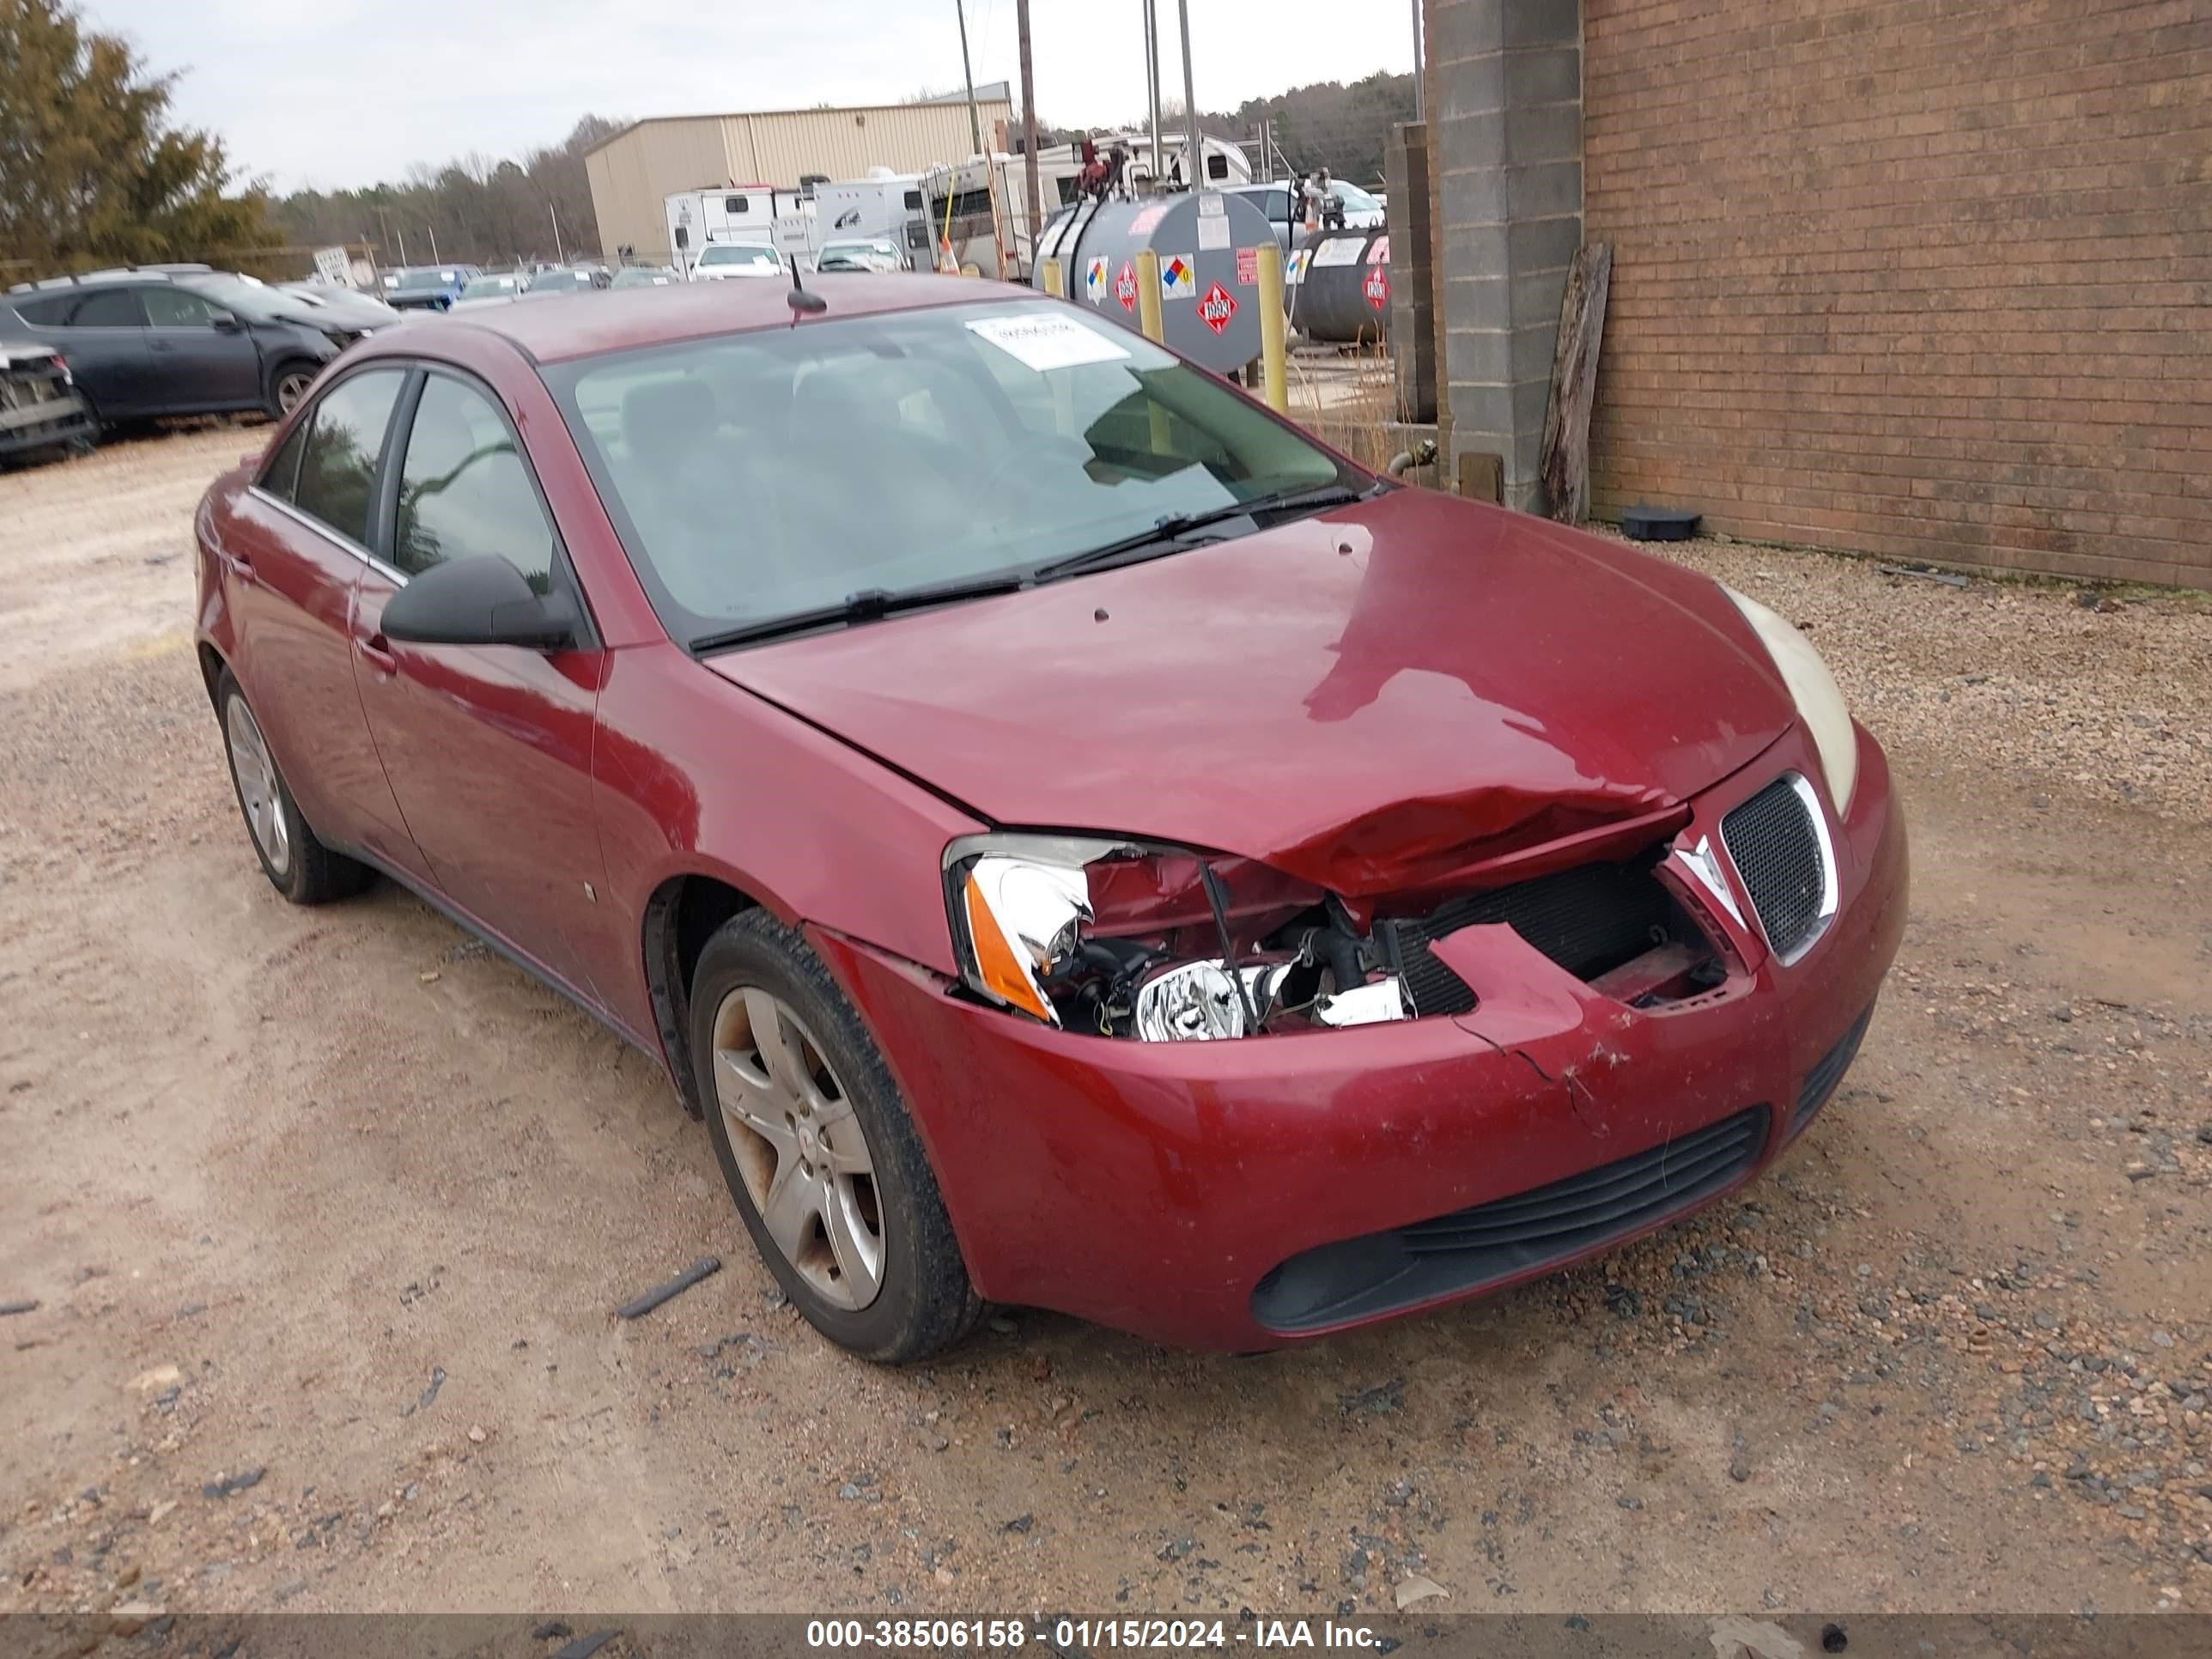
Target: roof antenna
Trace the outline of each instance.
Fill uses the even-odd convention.
[[[799,314],[817,314],[827,311],[827,302],[820,295],[803,289],[798,255],[794,252],[788,256],[792,276],[792,288],[787,297],[787,303],[793,314],[793,320],[794,326]]]

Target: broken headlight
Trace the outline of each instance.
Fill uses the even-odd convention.
[[[1850,714],[1830,670],[1803,634],[1773,610],[1723,583],[1723,589],[1759,637],[1787,687],[1815,743],[1838,819],[1846,812],[1855,787],[1857,750]]]
[[[1316,889],[1250,861],[1214,860],[1190,850],[1103,837],[989,834],[956,841],[946,850],[945,866],[951,926],[963,983],[980,998],[1062,1029],[1151,1041],[1219,1040],[1304,1026],[1332,1027],[1407,1018],[1410,1012],[1396,976],[1382,968],[1372,940],[1357,937]],[[1233,864],[1236,900],[1217,870]]]

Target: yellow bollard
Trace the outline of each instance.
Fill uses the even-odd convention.
[[[1261,362],[1267,404],[1278,414],[1287,414],[1286,332],[1283,256],[1281,248],[1271,240],[1259,248],[1258,270],[1261,337]]]
[[[1138,255],[1136,264],[1140,327],[1146,337],[1158,344],[1164,341],[1158,255],[1149,248]],[[1153,455],[1166,458],[1174,452],[1168,410],[1146,390],[1149,436]]]
[[[1047,258],[1042,264],[1043,289],[1049,296],[1066,298],[1060,261],[1056,258]]]
[[[1136,274],[1139,290],[1139,313],[1141,328],[1145,337],[1157,343],[1164,343],[1164,324],[1159,281],[1160,274],[1158,254],[1147,248],[1138,255]]]

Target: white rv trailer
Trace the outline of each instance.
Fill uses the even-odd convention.
[[[921,175],[875,167],[861,179],[826,181],[813,186],[817,251],[833,243],[886,239],[908,252],[909,262],[927,266],[928,238],[921,234],[926,218]],[[917,249],[922,252],[919,260],[913,257]]]
[[[779,216],[814,213],[814,204],[799,187],[743,184],[702,187],[672,193],[665,198],[665,211],[672,264],[688,281],[704,247],[718,242],[764,246],[771,245],[774,222]]]

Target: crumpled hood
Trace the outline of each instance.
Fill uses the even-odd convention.
[[[1584,533],[1422,490],[1409,489],[1253,536],[1023,592],[722,654],[707,665],[1006,825],[1125,833],[1247,856],[1353,896],[1419,884],[1487,855],[1668,808],[1752,761],[1791,724],[1795,709],[1754,635],[1711,580]]]

